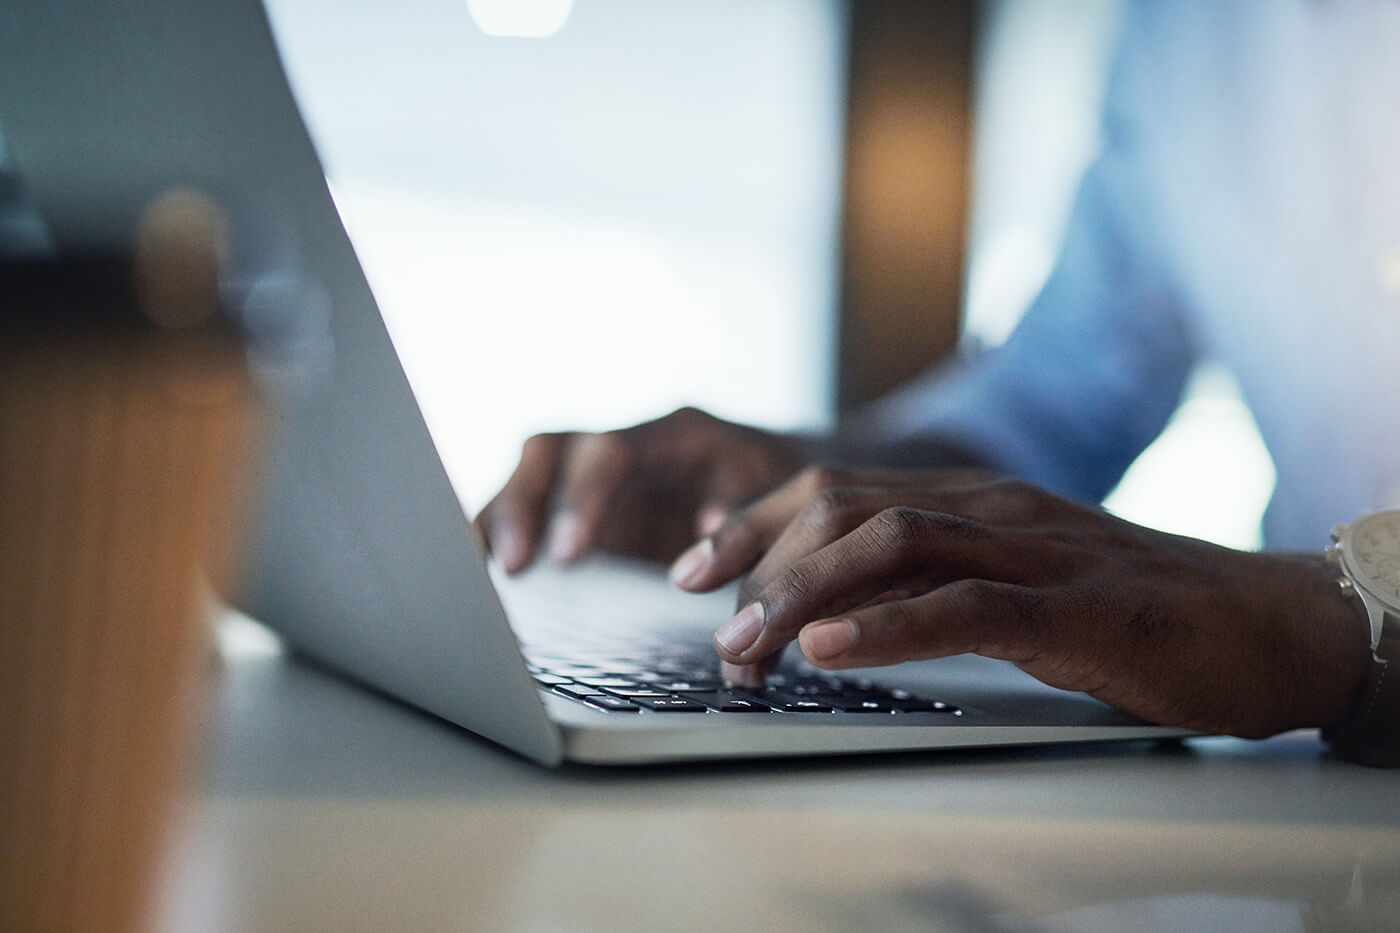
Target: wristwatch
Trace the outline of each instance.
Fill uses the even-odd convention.
[[[1378,767],[1400,767],[1400,508],[1366,513],[1349,524],[1338,524],[1332,531],[1333,544],[1326,549],[1328,562],[1340,572],[1339,584],[1344,594],[1359,598],[1368,619],[1371,653],[1367,676],[1353,713],[1345,723],[1322,730],[1324,739],[1340,759]]]

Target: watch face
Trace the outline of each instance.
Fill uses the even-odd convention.
[[[1348,556],[1351,569],[1358,577],[1358,583],[1393,606],[1400,606],[1400,510],[1387,510],[1362,517],[1351,525],[1348,537]]]

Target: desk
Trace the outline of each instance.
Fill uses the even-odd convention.
[[[281,657],[229,656],[216,676],[207,764],[171,870],[165,926],[173,930],[662,930],[1177,931],[1400,930],[1400,775],[1332,762],[1308,732],[1257,743],[1215,738],[1174,745],[1134,744],[611,769],[571,766],[552,773],[433,718]]]

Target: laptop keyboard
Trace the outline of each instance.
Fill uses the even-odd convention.
[[[743,715],[779,713],[896,715],[927,713],[959,717],[963,712],[950,702],[918,696],[902,689],[881,687],[865,679],[847,679],[821,671],[785,668],[770,677],[766,687],[751,689],[726,686],[714,676],[714,660],[692,656],[656,657],[562,657],[527,650],[528,666],[539,687],[603,712],[615,714],[671,713]]]

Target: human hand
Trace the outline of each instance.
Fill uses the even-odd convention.
[[[563,433],[535,435],[525,443],[518,466],[502,490],[479,514],[474,522],[491,550],[510,574],[529,567],[543,546],[551,559],[568,564],[597,549],[668,561],[698,536],[716,529],[733,509],[772,489],[802,464],[799,440],[721,420],[688,407],[651,422],[607,433]]]
[[[793,639],[811,663],[827,669],[866,667],[970,652],[1007,660],[1051,686],[1087,693],[1151,722],[1250,737],[1342,721],[1354,700],[1367,664],[1364,631],[1354,608],[1339,596],[1320,558],[1240,552],[1135,526],[1096,508],[1070,503],[1028,484],[968,471],[892,474],[807,471],[732,517],[678,561],[691,567],[682,584],[693,590],[710,589],[747,572],[741,611],[716,633],[715,647],[730,672],[760,672]]]

